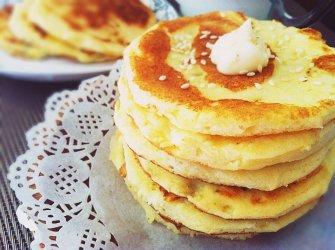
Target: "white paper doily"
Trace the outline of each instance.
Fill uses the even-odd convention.
[[[90,174],[92,166],[92,162],[101,142],[110,132],[112,128],[113,103],[116,92],[116,85],[119,75],[120,61],[113,67],[111,78],[100,76],[83,82],[77,91],[65,91],[55,94],[49,98],[46,105],[45,122],[34,127],[26,134],[29,150],[25,154],[20,156],[10,168],[9,178],[11,186],[17,197],[23,203],[19,206],[17,214],[20,222],[34,232],[35,239],[32,245],[33,249],[43,248],[48,249],[56,248],[69,249],[69,243],[73,244],[70,248],[77,249],[91,247],[95,249],[104,249],[112,247],[115,241],[102,222],[98,219],[91,200],[90,191]]]

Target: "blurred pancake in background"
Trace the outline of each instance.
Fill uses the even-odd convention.
[[[49,34],[74,46],[84,49],[93,51],[115,57],[120,57],[125,47],[135,38],[156,22],[155,16],[152,11],[138,0],[131,0],[127,1],[117,0],[55,0],[46,1],[40,0],[36,0],[32,2],[28,15],[30,20]]]
[[[117,0],[113,1],[103,0],[92,1],[86,0],[82,1],[76,0],[62,1],[64,0],[50,0],[46,1],[34,0],[26,0],[11,7],[5,7],[1,12],[1,48],[6,52],[12,55],[32,59],[39,59],[47,57],[57,57],[70,59],[83,63],[88,63],[101,62],[113,60],[121,57],[123,53],[124,48],[135,38],[156,22],[156,19],[153,12],[138,0],[123,1]]]
[[[21,4],[15,5],[14,9],[9,21],[9,26],[14,35],[18,38],[35,46],[43,48],[47,51],[49,56],[60,56],[65,57],[70,59],[74,59],[84,63],[106,61],[114,58],[103,54],[97,53],[87,50],[80,49],[70,45],[50,35],[38,26],[30,22],[27,15],[29,7],[35,0],[28,0]]]
[[[39,59],[44,57],[48,54],[44,49],[35,46],[28,42],[22,40],[18,38],[13,34],[9,28],[8,22],[11,14],[13,10],[11,6],[7,6],[0,10],[0,49],[15,56],[20,57],[35,59]]]

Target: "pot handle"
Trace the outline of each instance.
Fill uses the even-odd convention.
[[[300,17],[292,17],[286,10],[284,6],[283,1],[279,0],[274,0],[273,2],[274,6],[273,7],[277,12],[279,16],[280,21],[281,21],[285,24],[290,26],[294,26],[300,28],[307,27],[319,20],[329,12],[333,10],[334,10],[335,4],[335,0],[323,0],[319,1],[316,7],[304,15]]]

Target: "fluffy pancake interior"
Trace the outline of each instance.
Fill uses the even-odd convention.
[[[249,171],[245,170],[232,171],[215,169],[203,165],[177,158],[169,154],[150,143],[141,133],[130,117],[120,110],[119,103],[116,103],[114,120],[122,134],[124,139],[131,149],[135,151],[139,155],[161,166],[167,170],[190,179],[200,179],[212,183],[252,188],[269,191],[293,182],[306,176],[318,167],[324,159],[330,144],[325,147],[320,151],[302,160],[288,163],[279,164],[256,170]]]
[[[152,180],[167,191],[181,197],[187,198],[187,200],[203,211],[227,219],[248,219],[275,218],[287,213],[309,202],[317,199],[326,192],[335,168],[335,147],[328,154],[325,160],[318,169],[314,171],[305,178],[289,185],[269,192],[252,189],[246,189],[244,188],[210,184],[202,181],[188,179],[172,173],[149,161],[142,157],[137,157],[143,170],[149,175]],[[117,139],[112,148],[118,148],[121,152],[121,140]],[[117,161],[115,165],[120,165]]]
[[[129,91],[126,80],[122,77],[118,83],[120,94],[120,100],[122,108],[131,116],[143,135],[156,146],[177,157],[192,161],[195,161],[216,168],[228,170],[246,169],[251,170],[258,169],[274,164],[302,159],[319,150],[335,136],[335,121],[330,122],[322,129],[309,130],[292,133],[285,133],[274,135],[246,137],[232,137],[214,136],[196,133],[181,129],[175,126],[165,117],[159,114],[156,109],[152,107],[146,108],[134,103],[133,98]]]
[[[304,214],[316,204],[316,202],[312,202],[276,219],[244,220],[228,220],[212,215],[205,213],[193,206],[193,205],[183,198],[170,194],[153,182],[146,173],[142,170],[136,157],[128,147],[124,145],[125,159],[125,165],[123,165],[126,169],[124,177],[128,186],[135,190],[137,195],[161,214],[178,222],[193,230],[209,234],[259,232],[269,232],[276,231],[297,219]]]

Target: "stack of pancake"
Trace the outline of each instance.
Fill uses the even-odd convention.
[[[9,53],[16,56],[32,59],[39,59],[52,56],[67,58],[84,63],[98,62],[111,60],[121,56],[125,47],[136,37],[142,33],[156,22],[154,14],[150,9],[137,0],[124,1],[119,0],[26,0],[22,3],[17,4],[13,7],[8,6],[0,10],[0,48]]]
[[[137,39],[125,50],[123,67],[118,85],[120,96],[115,105],[114,119],[117,129],[111,141],[111,159],[134,197],[144,208],[150,221],[156,220],[177,233],[210,235],[230,239],[245,239],[259,233],[277,231],[302,216],[315,206],[319,199],[328,189],[335,167],[335,148],[331,148],[335,133],[335,50],[325,44],[317,30],[287,27],[276,21],[262,21],[251,19],[257,36],[264,40],[273,55],[268,64],[262,71],[244,75],[225,75],[219,72],[209,58],[211,45],[221,36],[239,27],[248,18],[242,14],[234,12],[215,12],[195,17],[186,17],[157,24]]]

